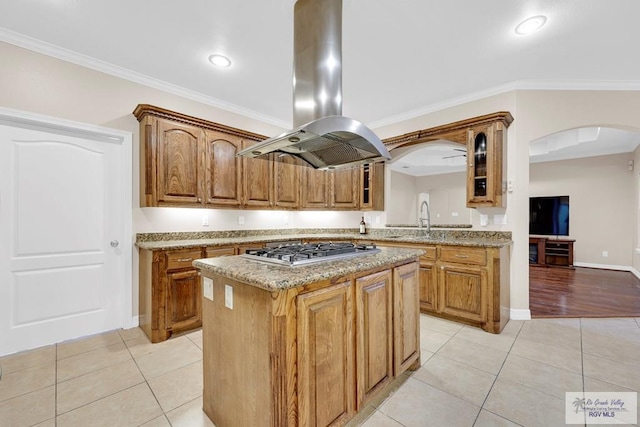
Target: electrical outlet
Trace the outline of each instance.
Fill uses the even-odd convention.
[[[213,282],[212,278],[204,277],[203,282],[203,296],[208,299],[212,301],[213,301]]]
[[[239,225],[243,225],[245,222],[244,216],[238,216],[238,223]]]
[[[380,224],[380,216],[376,216],[375,218],[375,222],[376,224]]]
[[[608,257],[608,251],[603,251],[602,253],[602,257]]]
[[[458,212],[451,212],[451,216],[454,217],[458,217],[459,213],[458,215]]]
[[[202,226],[209,226],[209,217],[207,216],[203,216],[202,219]]]
[[[230,308],[228,309],[233,309],[233,287],[230,285],[226,284],[225,287],[225,307]]]

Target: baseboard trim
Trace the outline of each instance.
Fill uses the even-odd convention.
[[[625,271],[630,272],[640,279],[640,272],[631,266],[614,265],[600,264],[593,263],[575,262],[574,265],[576,267],[582,267],[600,269],[612,270]]]
[[[531,313],[529,309],[510,309],[510,319],[513,320],[531,320]]]

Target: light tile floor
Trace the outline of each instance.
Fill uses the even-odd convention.
[[[640,391],[640,318],[592,319],[538,319],[530,321],[511,321],[501,335],[489,334],[478,329],[433,317],[421,315],[422,367],[416,371],[405,374],[394,383],[391,391],[375,400],[350,422],[348,426],[385,427],[417,426],[478,427],[509,426],[565,426],[564,392],[569,391]],[[0,358],[0,427],[37,426],[116,426],[183,426],[187,427],[214,426],[202,411],[202,332],[198,331],[152,345],[138,328],[111,332]]]

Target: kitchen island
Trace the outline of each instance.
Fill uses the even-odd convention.
[[[236,256],[202,259],[192,263],[202,274],[203,355],[204,373],[203,410],[217,426],[294,426],[303,425],[342,426],[405,370],[420,366],[418,258],[425,253],[421,249],[383,248],[379,253],[342,260],[293,267],[269,264]]]

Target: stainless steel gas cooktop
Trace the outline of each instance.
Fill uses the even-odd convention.
[[[316,263],[326,262],[345,259],[359,256],[378,253],[380,249],[376,248],[375,244],[357,244],[345,242],[325,242],[321,243],[297,244],[284,244],[277,247],[269,247],[247,250],[245,254],[239,255],[245,258],[257,261],[288,266],[306,265]]]

